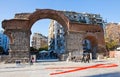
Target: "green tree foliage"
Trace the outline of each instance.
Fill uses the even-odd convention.
[[[36,49],[32,47],[30,47],[30,53],[32,54],[36,54],[36,55],[40,52],[38,51],[43,51],[44,50],[48,51],[48,46],[43,46],[45,47],[42,47],[38,49]]]
[[[30,47],[30,54],[37,54],[38,52],[38,50],[32,47]]]
[[[43,51],[44,50],[48,51],[48,46],[44,46],[44,47],[39,48],[39,51]]]
[[[30,47],[30,51],[36,51],[38,50],[32,47]]]
[[[107,41],[106,44],[106,48],[109,50],[114,50],[117,46],[117,42],[114,40],[109,40],[111,41]]]

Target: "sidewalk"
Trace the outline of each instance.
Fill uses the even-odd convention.
[[[120,65],[113,59],[114,60],[110,59],[108,60],[105,59],[101,60],[93,60],[92,62],[88,63],[72,62],[44,62],[34,63],[33,65],[25,64],[21,64],[20,66],[16,66],[16,64],[0,64],[0,77],[120,77]]]

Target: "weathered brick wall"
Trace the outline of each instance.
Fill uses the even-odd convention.
[[[62,12],[54,10],[46,9],[37,9],[36,11],[30,14],[26,13],[16,14],[14,19],[9,20],[5,20],[2,22],[2,26],[5,30],[5,33],[9,35],[12,41],[10,45],[10,51],[11,49],[10,56],[14,58],[13,60],[18,58],[21,59],[25,57],[29,58],[28,57],[29,53],[27,52],[29,52],[30,42],[30,34],[31,28],[34,23],[40,19],[49,18],[53,19],[57,21],[62,25],[63,25],[65,31],[67,35],[65,36],[66,40],[66,54],[70,54],[69,53],[73,56],[75,55],[79,55],[83,50],[82,45],[82,41],[86,34],[86,33],[90,33],[89,32],[96,36],[98,38],[97,43],[101,45],[105,45],[104,42],[104,37],[102,28],[98,25],[87,24],[73,23],[69,21],[69,20]],[[29,32],[24,32],[24,31],[28,31]],[[68,35],[67,33],[68,31]]]
[[[69,32],[69,34],[67,38],[67,51],[73,52],[76,51],[82,51],[83,48],[82,47],[83,34],[79,32]]]
[[[82,31],[87,33],[83,35],[85,35],[90,33],[96,37],[94,38],[96,38],[99,45],[105,46],[104,36],[104,32],[102,28],[103,27],[98,26],[100,25],[86,24],[74,23],[70,23],[70,27],[69,27],[71,31],[80,32]]]
[[[4,62],[10,57],[7,55],[1,55],[0,58],[0,62]]]
[[[70,58],[69,59],[70,61],[72,57],[77,56],[75,57],[80,56],[82,56],[83,51],[82,40],[83,42],[84,32],[77,32],[69,31],[69,32],[66,39],[66,45],[67,43],[66,47],[66,51],[69,53],[66,54],[67,58],[66,59]]]
[[[32,14],[30,13],[19,13],[14,15],[16,16],[13,18],[18,19],[28,19],[28,17]]]

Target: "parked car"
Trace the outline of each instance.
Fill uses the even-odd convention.
[[[119,46],[116,50],[116,51],[120,51],[120,47]]]

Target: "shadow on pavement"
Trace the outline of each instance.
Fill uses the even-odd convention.
[[[120,72],[117,72],[113,73],[101,74],[97,75],[87,76],[85,77],[120,77]]]

